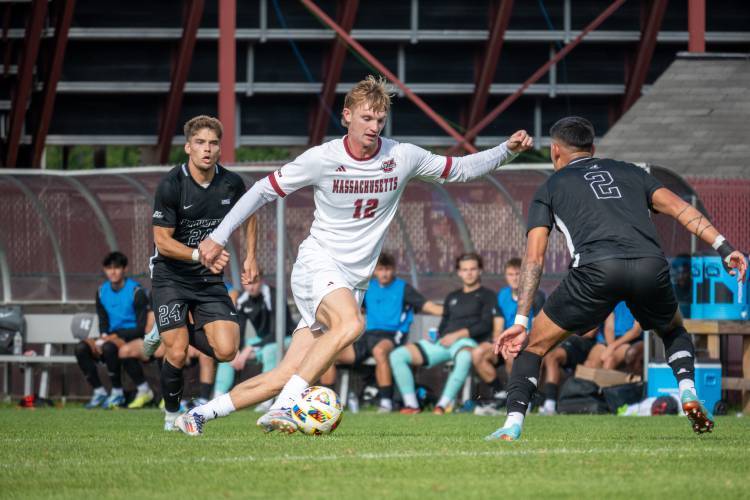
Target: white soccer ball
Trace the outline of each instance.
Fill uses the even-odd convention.
[[[318,386],[313,386],[306,389],[294,403],[292,407],[292,415],[302,433],[309,435],[320,435],[332,433],[339,424],[343,415],[342,405],[336,392],[326,387]]]

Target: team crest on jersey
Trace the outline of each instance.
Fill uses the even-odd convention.
[[[382,162],[381,168],[385,173],[389,173],[393,171],[395,169],[396,165],[395,159],[391,158]]]
[[[231,202],[231,198],[227,199],[225,199],[221,200],[221,204],[224,205],[229,205]]]

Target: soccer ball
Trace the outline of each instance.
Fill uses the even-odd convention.
[[[313,386],[306,389],[294,403],[292,407],[292,415],[301,432],[308,435],[320,435],[332,433],[339,424],[343,415],[342,406],[336,392],[328,388],[319,386]]]

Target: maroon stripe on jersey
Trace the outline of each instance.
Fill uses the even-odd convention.
[[[268,178],[272,186],[278,195],[283,198],[287,195],[286,194],[280,187],[275,177],[274,173],[268,174]]]
[[[348,155],[353,159],[357,161],[367,161],[375,157],[379,152],[381,148],[382,142],[380,137],[378,137],[378,144],[377,148],[373,154],[369,156],[363,157],[358,157],[353,154],[349,147],[348,140],[348,136],[344,136],[343,141],[344,147]]]
[[[446,159],[446,163],[443,171],[440,177],[443,179],[447,179],[451,169],[452,163],[453,162],[452,157],[448,156]]]

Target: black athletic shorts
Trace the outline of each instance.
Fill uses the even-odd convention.
[[[572,335],[560,343],[559,347],[563,348],[566,353],[566,361],[564,365],[565,367],[572,368],[586,361],[589,353],[596,343],[596,340],[591,338],[586,338],[576,335]]]
[[[191,312],[196,329],[202,328],[205,324],[219,320],[233,321],[239,324],[237,312],[224,284],[220,283],[198,283],[194,285],[188,285],[181,283],[171,282],[167,284],[153,284],[151,296],[157,327],[160,333],[185,325],[188,320],[188,311]]]
[[[398,332],[378,330],[371,330],[365,332],[353,345],[355,352],[355,366],[360,364],[372,355],[373,348],[382,340],[390,340],[396,348],[404,344],[408,336],[402,332]]]
[[[546,301],[543,310],[554,323],[572,333],[584,333],[602,324],[618,302],[625,301],[632,314],[644,330],[665,327],[672,321],[678,305],[670,279],[670,271],[668,262],[662,258],[647,257],[643,258],[603,260],[572,269]]]

